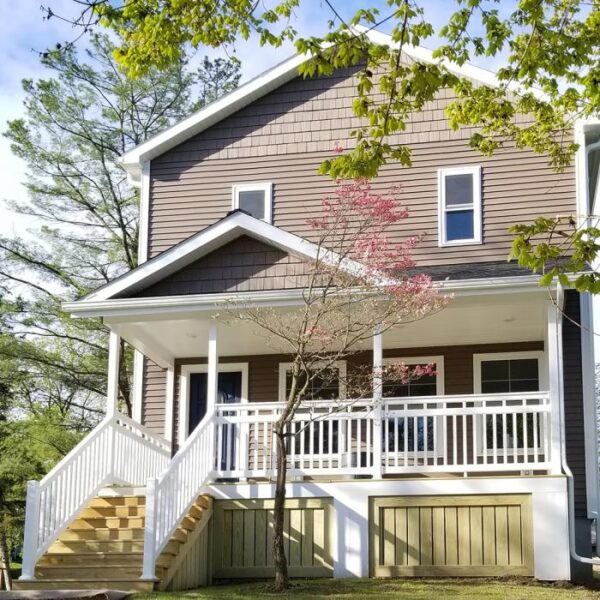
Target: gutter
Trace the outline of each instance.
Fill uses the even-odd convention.
[[[559,406],[561,461],[561,465],[567,480],[568,512],[569,530],[569,549],[571,558],[576,561],[585,564],[596,565],[600,565],[600,557],[593,558],[580,556],[576,551],[575,533],[574,476],[568,464],[566,453],[566,444],[564,398],[563,356],[562,345],[562,317],[556,330],[557,342],[557,347],[559,354]],[[563,311],[565,295],[563,287],[559,285],[557,292],[557,310]]]
[[[303,302],[303,289],[262,292],[211,294],[198,294],[160,297],[95,300],[84,300],[65,302],[61,305],[64,311],[78,317],[123,316],[127,314],[152,314],[173,312],[194,311],[202,312],[220,310],[228,303],[256,306],[297,306]],[[435,287],[441,292],[458,296],[502,294],[520,292],[532,292],[547,293],[546,289],[539,286],[539,275],[528,275],[486,279],[477,279],[434,282]]]

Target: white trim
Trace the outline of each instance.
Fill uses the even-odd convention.
[[[120,357],[120,345],[121,339],[117,332],[110,330],[109,335],[108,373],[106,405],[106,417],[112,417],[118,412]]]
[[[273,185],[271,182],[264,182],[260,183],[252,183],[234,184],[232,187],[232,209],[236,210],[240,209],[239,202],[239,193],[249,191],[262,191],[264,194],[264,216],[263,220],[268,223],[272,223]]]
[[[549,384],[548,381],[548,369],[545,351],[516,351],[514,352],[481,353],[473,354],[473,381],[475,394],[481,394],[481,363],[496,360],[512,360],[536,358],[538,361],[538,366],[539,390],[535,391],[548,391]]]
[[[187,431],[189,420],[189,383],[190,375],[194,373],[208,373],[208,363],[198,363],[196,364],[182,365],[180,371],[179,404],[180,408],[179,413],[178,430],[179,428],[178,443],[181,448],[188,436]],[[218,373],[233,372],[242,372],[241,404],[249,401],[248,395],[249,367],[247,362],[239,363],[227,363],[219,362],[218,369]]]
[[[482,192],[481,166],[476,166],[470,166],[446,168],[442,168],[438,169],[438,246],[443,247],[482,244]],[[473,194],[472,201],[468,203],[459,205],[454,205],[450,208],[446,207],[445,181],[447,176],[462,175],[472,175],[473,185]],[[446,216],[448,212],[453,212],[461,210],[473,210],[473,237],[456,240],[447,241],[446,220]]]
[[[149,225],[150,195],[150,161],[142,162],[141,173],[140,200],[139,213],[138,253],[138,265],[147,261],[148,257],[148,245],[149,239],[148,235]]]
[[[144,361],[144,355],[138,350],[134,348],[133,365],[133,402],[133,420],[141,424],[143,415],[143,383]]]
[[[167,369],[166,376],[165,412],[164,436],[168,441],[172,441],[173,435],[174,413],[175,391],[175,370],[173,365],[169,365]]]
[[[84,302],[106,300],[116,295],[137,290],[141,285],[146,286],[156,282],[244,234],[281,249],[314,259],[318,256],[324,261],[336,262],[337,255],[332,252],[325,252],[315,244],[263,221],[242,212],[236,212],[219,221],[104,286],[88,295],[84,299],[68,305],[79,305]],[[360,271],[364,268],[355,261],[343,259],[341,265],[344,269]]]
[[[311,57],[306,54],[297,54],[263,73],[257,77],[166,130],[127,152],[121,157],[121,161],[131,180],[139,180],[141,173],[141,164],[154,158],[212,126],[268,93],[299,76],[298,68]],[[458,65],[449,61],[436,59],[431,50],[403,43],[402,52],[414,60],[429,63],[440,64],[449,71],[459,76],[474,80],[492,87],[503,85],[492,72],[470,64]],[[398,48],[399,42],[393,42],[390,35],[360,26],[352,28],[359,34],[364,34],[371,43]],[[543,92],[534,88],[525,90],[541,99],[545,98]],[[509,90],[518,93],[524,90],[514,82],[508,85]]]
[[[222,310],[223,304],[234,302],[250,305],[279,306],[294,306],[303,303],[303,289],[289,289],[284,290],[214,294],[196,294],[159,297],[111,299],[97,299],[89,297],[78,301],[62,303],[62,309],[74,316],[83,318],[103,316],[116,317],[146,314],[156,314],[183,311],[215,311]],[[456,296],[511,294],[517,292],[529,292],[547,295],[547,289],[539,286],[539,275],[525,275],[505,277],[457,280],[452,281],[434,282],[442,292],[449,292]],[[552,283],[551,289],[557,285]]]
[[[398,357],[387,357],[383,359],[383,364],[385,365],[397,363],[403,363],[410,366],[413,365],[423,365],[433,363],[436,365],[436,395],[440,396],[445,394],[445,382],[444,359],[444,355],[420,356]]]
[[[292,362],[279,362],[278,402],[286,402],[286,374],[293,364]],[[339,384],[340,400],[346,399],[346,383],[345,379],[347,374],[347,365],[345,360],[334,361],[330,366],[337,368],[340,378]]]
[[[549,390],[548,373],[548,366],[545,351],[517,351],[513,352],[483,353],[473,354],[473,374],[474,394],[481,394],[481,368],[482,362],[497,360],[514,360],[535,358],[538,362],[538,391],[542,392]],[[483,439],[487,434],[484,418],[482,416],[478,419],[479,423],[479,433],[477,437],[477,451],[480,456],[483,452]],[[538,448],[540,449],[545,447],[544,439],[538,439]],[[492,455],[494,451],[488,447],[488,454]],[[551,412],[551,419],[555,415]]]

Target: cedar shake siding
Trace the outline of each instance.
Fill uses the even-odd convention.
[[[565,429],[567,461],[574,475],[575,499],[575,516],[587,518],[584,417],[581,344],[580,317],[580,296],[578,292],[569,289],[566,294],[563,323],[563,362]]]
[[[194,294],[255,291],[298,288],[305,288],[306,281],[304,261],[299,258],[247,236],[242,236],[138,293],[136,297],[149,297]]]
[[[543,350],[543,342],[534,342],[486,344],[384,350],[384,357],[437,356],[444,356],[444,380],[445,394],[474,394],[473,379],[473,354]],[[289,356],[273,354],[253,356],[223,357],[220,363],[248,363],[248,393],[250,402],[262,402],[277,401],[279,392],[279,362],[289,362]],[[151,390],[162,389],[163,395],[159,398],[156,394],[148,398],[144,397],[144,406],[149,400],[150,406],[144,409],[144,414],[150,411],[155,419],[152,423],[152,428],[160,433],[164,430],[165,372],[157,367],[152,372],[154,385]],[[174,440],[178,440],[179,402],[179,389],[181,366],[188,364],[204,364],[207,360],[202,357],[181,359],[176,361],[175,375]],[[370,352],[364,352],[347,359],[348,372],[351,377],[352,365],[370,364],[371,356]],[[160,378],[156,370],[162,372],[161,386],[156,385]]]
[[[352,144],[347,133],[358,124],[351,111],[354,83],[350,71],[341,71],[330,77],[293,80],[203,132],[152,160],[150,177],[149,256],[154,256],[225,216],[232,209],[232,185],[240,182],[273,182],[273,224],[303,237],[312,237],[305,219],[319,213],[321,198],[336,186],[329,177],[315,174],[323,158],[331,156],[336,141],[348,149]],[[528,221],[541,214],[573,213],[575,209],[575,180],[573,168],[559,175],[549,167],[546,158],[507,144],[492,157],[484,157],[468,147],[468,131],[451,132],[443,111],[451,100],[443,91],[439,97],[413,116],[399,140],[412,146],[413,166],[407,169],[395,164],[385,165],[373,186],[377,190],[399,186],[401,202],[410,209],[410,217],[394,227],[393,235],[400,239],[421,232],[426,232],[425,241],[415,250],[415,257],[421,266],[506,260],[512,238],[506,230],[513,223]],[[438,193],[437,170],[442,167],[482,165],[483,244],[438,248]]]

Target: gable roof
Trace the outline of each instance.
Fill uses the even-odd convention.
[[[186,118],[178,123],[122,155],[121,161],[133,182],[141,181],[142,165],[214,125],[265,95],[297,77],[299,67],[311,57],[306,54],[296,54]],[[474,80],[488,86],[497,87],[499,82],[494,73],[467,63],[461,66],[442,60],[443,65],[450,71],[462,77]],[[393,41],[390,35],[363,27],[358,26],[354,28],[358,34],[364,35],[374,44],[398,47],[398,43]],[[415,61],[431,63],[439,61],[433,57],[432,51],[422,47],[404,44],[401,51]],[[518,86],[511,84],[511,89],[517,90]]]
[[[246,235],[281,250],[315,260],[319,252],[319,247],[315,244],[266,222],[253,217],[243,210],[235,210],[222,219],[112,281],[77,301],[76,304],[92,301],[101,301],[136,293],[172,274],[241,236]],[[351,260],[343,259],[344,269],[361,269],[360,265]],[[321,247],[320,252],[321,260],[335,260],[337,255],[332,252],[324,252]]]

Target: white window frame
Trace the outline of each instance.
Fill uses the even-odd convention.
[[[512,360],[536,358],[538,360],[539,392],[545,392],[549,389],[546,353],[541,350],[539,351],[523,351],[490,353],[479,353],[473,355],[474,394],[481,394],[481,366],[482,362],[498,360]]]
[[[438,170],[438,243],[439,247],[447,247],[467,245],[476,245],[482,243],[482,195],[481,166],[473,166],[442,168]],[[455,205],[448,209],[446,206],[445,180],[447,176],[462,175],[472,175],[473,179],[473,198],[472,203]],[[457,240],[447,240],[446,213],[473,209],[473,237]]]
[[[188,436],[187,432],[189,424],[190,402],[190,375],[196,373],[208,373],[208,364],[204,363],[197,363],[182,365],[180,371],[179,402],[179,420],[178,441],[180,446],[184,443]],[[249,369],[247,361],[244,363],[220,363],[218,366],[218,373],[229,372],[242,372],[242,378],[241,403],[248,403],[248,373]]]
[[[286,391],[286,373],[292,368],[293,364],[292,362],[279,362],[279,389],[278,394],[280,402],[284,402],[287,400]],[[337,368],[340,378],[339,386],[340,396],[338,400],[346,400],[346,385],[345,381],[347,372],[346,360],[340,360],[331,363],[330,367]],[[322,365],[327,363],[316,363],[316,367]]]
[[[530,359],[534,358],[538,360],[538,364],[539,392],[546,392],[549,390],[548,367],[547,357],[545,351],[522,351],[491,353],[483,353],[473,354],[473,362],[474,394],[481,394],[481,368],[482,362],[498,360],[509,360]],[[477,451],[479,455],[483,455],[483,436],[487,434],[484,417],[480,417],[479,422],[480,422],[477,446]],[[540,451],[544,446],[545,442],[540,435],[538,442]],[[487,454],[491,456],[494,450],[488,447]],[[517,447],[517,454],[523,454],[523,449]],[[493,396],[497,394],[489,394]]]
[[[263,191],[265,200],[264,215],[265,215],[263,220],[268,223],[272,223],[272,188],[273,186],[271,182],[260,182],[256,183],[246,183],[234,184],[232,187],[232,209],[236,210],[240,208],[239,203],[239,193],[246,191]]]
[[[445,394],[444,355],[438,355],[436,356],[421,356],[399,357],[387,357],[383,359],[383,365],[403,363],[409,366],[424,365],[434,363],[436,374],[436,396],[423,396],[423,398],[433,398],[437,396],[442,396]],[[438,426],[436,440],[434,438],[434,451],[426,451],[422,450],[417,452],[417,456],[437,456],[437,449],[441,447],[443,443],[443,436],[442,427]],[[408,400],[420,397],[401,397],[398,401]],[[399,451],[399,455],[404,455],[404,451]],[[412,448],[409,453],[414,454]],[[381,443],[385,445],[385,439]],[[383,401],[387,400],[384,396]],[[438,418],[438,424],[439,426],[439,416]]]

